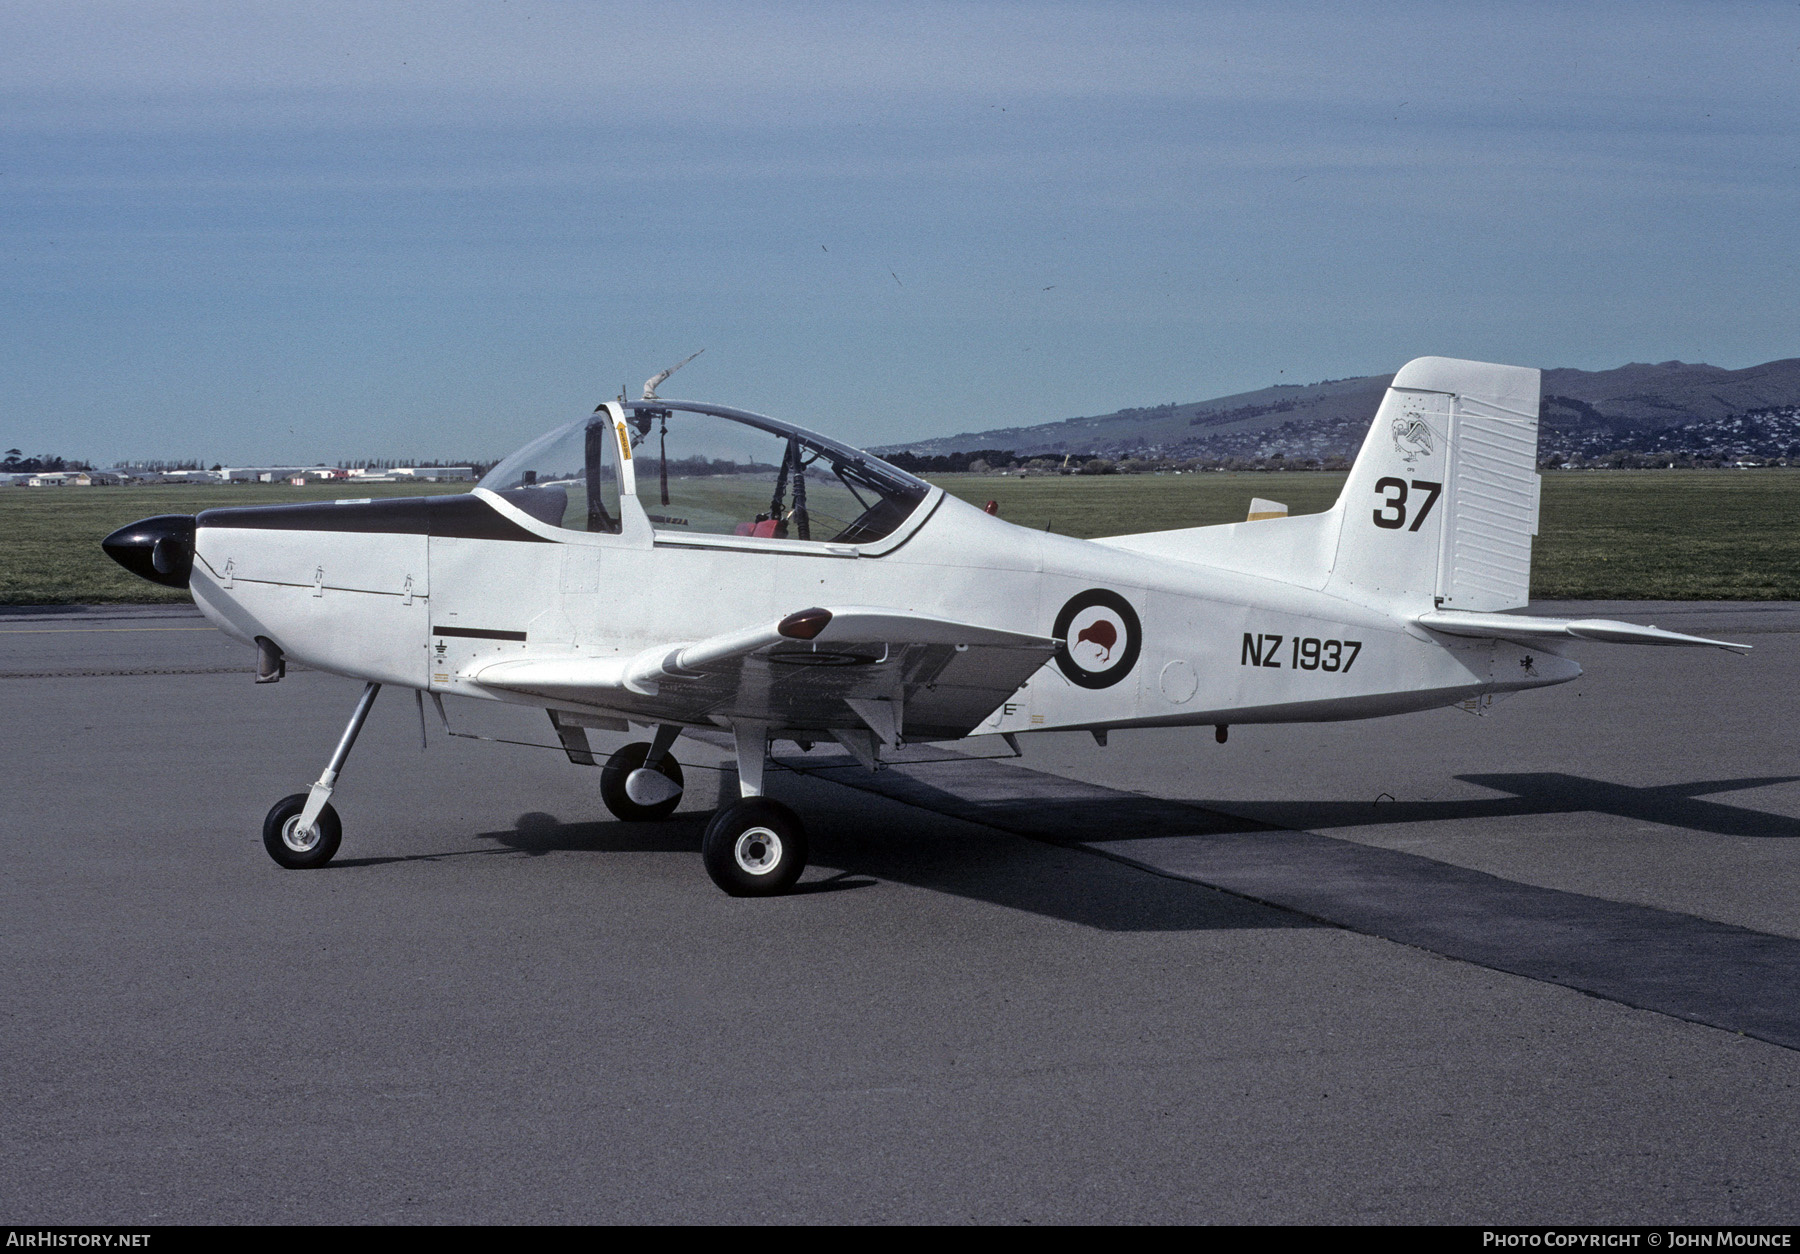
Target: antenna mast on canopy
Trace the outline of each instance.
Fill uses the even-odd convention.
[[[642,400],[647,401],[657,400],[656,389],[679,369],[705,351],[703,347],[674,365],[662,371],[646,381]]]

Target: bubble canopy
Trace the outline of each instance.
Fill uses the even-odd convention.
[[[620,402],[634,465],[637,500],[659,535],[716,534],[848,544],[870,543],[889,535],[906,520],[931,491],[928,484],[866,453],[789,424],[745,411],[687,402]],[[478,483],[541,521],[571,530],[619,531],[618,442],[611,415],[604,409],[540,437],[497,465]]]

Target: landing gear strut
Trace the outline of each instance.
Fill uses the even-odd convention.
[[[337,778],[363,726],[381,685],[370,681],[366,687],[337,746],[319,780],[314,783],[309,792],[293,794],[276,803],[265,819],[263,834],[266,849],[277,863],[288,869],[312,869],[328,864],[341,844],[341,822],[329,803]]]
[[[762,795],[762,781],[767,751],[767,725],[762,723],[734,723],[741,798],[721,808],[709,822],[702,843],[703,864],[715,884],[732,896],[770,896],[784,893],[796,883],[805,869],[808,852],[806,833],[798,816],[788,807]]]

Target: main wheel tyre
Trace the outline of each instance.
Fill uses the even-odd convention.
[[[341,823],[334,809],[327,802],[311,827],[302,832],[299,827],[299,819],[308,799],[308,793],[299,793],[283,798],[269,811],[262,829],[266,849],[277,863],[288,869],[310,869],[323,866],[331,860],[341,845]]]
[[[612,814],[624,821],[656,821],[668,817],[680,804],[681,792],[652,805],[641,805],[630,798],[626,788],[629,775],[643,767],[651,748],[649,742],[633,742],[612,753],[604,766],[601,781],[602,800]],[[684,787],[683,773],[679,764],[672,754],[666,752],[654,770],[676,785],[678,790]]]
[[[702,843],[702,858],[708,874],[719,887],[732,896],[769,896],[784,893],[796,883],[806,866],[808,850],[805,830],[797,814],[780,803],[764,797],[744,798],[719,810],[708,825]]]

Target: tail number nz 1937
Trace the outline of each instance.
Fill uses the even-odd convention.
[[[1374,490],[1384,496],[1382,507],[1371,512],[1376,526],[1386,529],[1399,529],[1407,524],[1408,482],[1392,476],[1378,479]],[[1442,492],[1442,483],[1413,480],[1410,487],[1428,493],[1407,531],[1417,532]]]
[[[1362,641],[1321,640],[1314,638],[1286,638],[1280,634],[1244,633],[1239,665],[1279,668],[1283,665],[1280,655],[1284,638],[1289,640],[1289,666],[1294,669],[1348,672],[1360,652]]]

